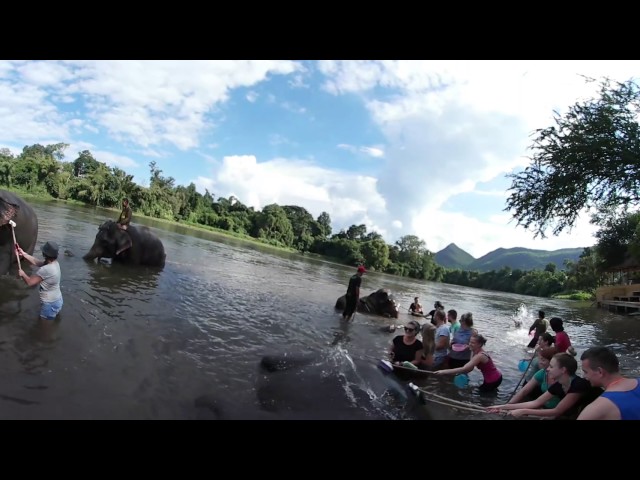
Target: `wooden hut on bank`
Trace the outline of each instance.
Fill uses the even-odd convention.
[[[640,261],[631,255],[627,254],[624,261],[620,264],[605,270],[605,280],[606,284],[600,287],[596,291],[596,300],[598,308],[606,308],[617,313],[623,313],[640,314]]]

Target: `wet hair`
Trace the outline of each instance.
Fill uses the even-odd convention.
[[[559,332],[564,331],[563,322],[563,320],[558,317],[554,317],[549,320],[549,323],[551,327],[554,332]]]
[[[407,322],[407,325],[411,325],[413,326],[416,333],[416,334],[420,332],[421,327],[419,323],[418,322],[414,320],[409,320],[411,321]]]
[[[473,317],[471,312],[467,312],[461,316],[461,318],[460,322],[463,323],[469,327],[473,327]]]
[[[422,327],[422,337],[423,349],[426,354],[433,354],[435,351],[435,334],[436,328],[432,323],[426,322]]]
[[[547,348],[543,348],[538,351],[538,355],[550,361],[558,352],[557,348],[553,347],[545,347]]]
[[[553,345],[555,342],[555,337],[548,332],[543,332],[545,333],[541,334],[539,338],[544,340],[544,341],[550,345]]]
[[[444,305],[439,301],[436,301],[434,304],[434,308],[437,309],[444,309]]]
[[[592,347],[583,352],[580,358],[582,360],[589,360],[591,369],[601,368],[608,373],[619,373],[619,360],[613,351],[606,347]]]
[[[576,361],[574,357],[567,353],[557,353],[551,358],[555,359],[559,366],[566,369],[568,374],[571,376],[575,375],[578,366]]]
[[[450,309],[447,313],[455,320],[457,319],[457,311],[453,309]]]
[[[434,314],[434,322],[437,318],[438,319],[442,320],[442,322],[446,322],[446,315],[443,309],[437,309]]]
[[[476,333],[477,334],[473,334],[472,337],[475,337],[479,343],[483,346],[486,344],[487,340],[483,335]]]
[[[416,296],[415,298],[414,296],[414,302],[417,302],[419,299],[420,298]]]
[[[544,319],[545,317],[545,312],[543,310],[539,310],[538,314],[540,319]]]

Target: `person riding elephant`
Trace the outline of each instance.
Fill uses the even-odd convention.
[[[18,275],[18,263],[15,242],[29,255],[33,254],[36,245],[38,233],[38,220],[35,212],[32,207],[16,194],[0,189],[0,275],[5,275],[9,273]]]
[[[360,298],[357,304],[357,312],[364,313],[370,313],[398,319],[398,305],[388,289],[380,289],[367,296]],[[346,308],[346,294],[337,299],[334,309],[342,311]]]
[[[109,258],[117,262],[128,264],[164,267],[166,255],[162,241],[146,227],[134,226],[129,225],[126,231],[121,229],[116,222],[109,220],[101,224],[93,245],[90,250],[83,258],[90,261],[96,258]]]

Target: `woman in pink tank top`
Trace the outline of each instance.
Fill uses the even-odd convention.
[[[483,382],[479,388],[480,392],[488,392],[493,391],[498,388],[502,381],[502,374],[497,368],[489,355],[482,348],[486,344],[486,340],[482,335],[473,334],[469,342],[469,348],[473,354],[469,362],[462,367],[452,369],[440,370],[433,373],[440,375],[452,374],[469,373],[476,367],[480,370],[483,375]]]

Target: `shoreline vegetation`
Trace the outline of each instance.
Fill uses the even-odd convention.
[[[241,233],[226,230],[210,226],[182,220],[172,220],[155,217],[136,212],[134,217],[143,218],[159,223],[183,227],[188,230],[207,232],[224,237],[237,240],[247,244],[255,245],[276,251],[295,254],[339,266],[348,267],[337,258],[310,252],[301,252],[293,248],[272,244],[265,240]],[[120,212],[119,208],[111,207],[93,206],[79,200],[56,198],[49,194],[44,192],[33,193],[21,188],[11,187],[6,189],[22,196],[25,200],[50,201],[59,202],[72,205],[95,208],[110,212],[114,212],[115,216]],[[563,300],[586,301],[591,301],[595,299],[595,293],[586,291],[573,291],[569,292],[563,292],[551,295],[550,298]],[[388,275],[398,276],[387,272],[376,272]]]
[[[119,212],[122,199],[128,198],[137,218],[188,229],[193,232],[208,232],[241,242],[248,246],[258,246],[289,254],[299,253],[304,258],[350,267],[365,265],[370,272],[481,289],[548,298],[558,294],[570,295],[578,291],[594,291],[597,285],[596,256],[591,248],[585,248],[579,259],[574,257],[545,262],[529,254],[515,269],[494,258],[495,267],[467,270],[462,267],[445,267],[436,261],[436,254],[428,249],[426,241],[415,235],[404,235],[390,244],[377,231],[368,231],[366,224],[352,225],[334,233],[329,213],[323,212],[316,218],[303,206],[270,204],[258,209],[244,204],[235,196],[217,197],[207,189],[202,195],[193,182],[186,186],[176,184],[175,179],[162,174],[155,161],[149,163],[150,175],[147,187],[133,181],[134,176],[121,169],[96,160],[88,150],[80,152],[74,161],[64,160],[67,144],[59,143],[44,146],[39,144],[25,146],[20,154],[15,155],[8,149],[0,147],[0,187],[14,191],[26,199],[53,200],[88,208]]]

